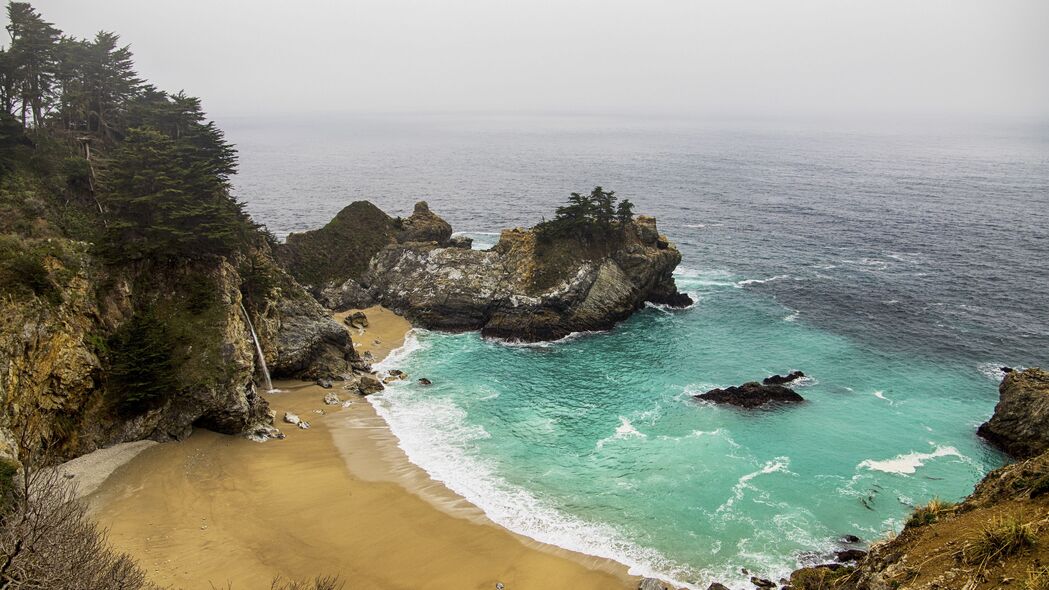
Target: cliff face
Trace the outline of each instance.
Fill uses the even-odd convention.
[[[1014,371],[1007,374],[1000,385],[1000,400],[991,419],[979,427],[979,434],[1011,455],[1018,458],[1028,458],[1049,450],[1049,372],[1038,369],[1030,369],[1022,371]]]
[[[536,230],[505,230],[494,249],[479,251],[432,242],[403,242],[391,244],[376,254],[361,281],[370,297],[425,327],[448,330],[479,330],[488,336],[531,341],[557,339],[572,332],[608,329],[650,301],[682,306],[692,303],[688,296],[678,293],[671,274],[682,257],[675,247],[658,234],[654,218],[641,217],[605,239],[584,244],[569,236],[544,240]]]
[[[357,358],[348,334],[314,299],[261,253],[257,262],[267,266],[272,283],[255,295],[255,301],[242,301],[244,279],[229,260],[144,268],[104,268],[93,263],[85,245],[72,245],[72,255],[48,259],[51,277],[63,277],[56,298],[29,296],[0,298],[0,401],[4,410],[0,418],[0,455],[16,457],[18,444],[37,445],[49,440],[64,457],[77,455],[114,443],[143,439],[166,440],[184,438],[195,425],[234,435],[270,420],[265,402],[258,394],[255,383],[261,380],[257,356],[241,303],[246,303],[275,375],[314,377],[348,373]],[[121,361],[120,341],[160,355],[168,389],[150,397],[114,376]],[[157,341],[129,339],[130,326],[145,326]]]

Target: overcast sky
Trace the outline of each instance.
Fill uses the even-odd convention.
[[[39,0],[32,3],[65,32],[85,37],[100,29],[116,31],[133,48],[141,74],[166,90],[184,89],[203,98],[205,107],[214,115],[350,111],[541,111],[767,115],[831,113],[1004,115],[1049,118],[1049,0],[722,0],[525,0],[297,0]]]

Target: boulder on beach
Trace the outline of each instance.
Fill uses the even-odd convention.
[[[333,386],[332,380],[326,378],[316,379],[315,384],[322,388],[327,389],[331,389]]]
[[[638,586],[638,590],[671,590],[670,588],[658,579],[650,578],[642,578]]]
[[[360,376],[359,389],[361,395],[367,395],[384,390],[384,386],[378,377],[372,374],[363,374]]]
[[[835,558],[840,563],[857,562],[863,559],[867,554],[867,552],[859,549],[846,549],[835,552]]]
[[[727,404],[745,408],[756,408],[772,403],[778,404],[803,402],[804,398],[791,389],[781,385],[767,385],[756,382],[751,382],[738,386],[734,386],[722,389],[718,388],[694,396],[695,398],[720,404]]]
[[[784,385],[806,376],[802,371],[793,371],[784,376],[777,374],[763,379],[763,384],[768,385]]]
[[[335,392],[330,392],[325,395],[323,402],[327,405],[337,405],[341,404],[341,400]]]
[[[370,325],[366,314],[362,311],[356,311],[349,315],[344,319],[344,323],[351,327],[361,329],[366,328]]]
[[[990,420],[980,426],[978,434],[1016,458],[1024,459],[1035,456],[1049,450],[1049,372],[1033,368],[1020,371],[1011,371],[1006,374],[999,387],[1000,400]]]
[[[284,422],[295,425],[299,425],[301,421],[300,417],[295,414],[290,412],[286,412],[283,418]]]

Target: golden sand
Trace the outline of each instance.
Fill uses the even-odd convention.
[[[200,430],[184,441],[151,447],[112,474],[88,500],[94,517],[109,530],[112,544],[138,558],[155,582],[189,589],[223,587],[230,581],[235,590],[267,588],[275,574],[292,580],[338,574],[348,590],[373,589],[491,590],[501,581],[507,590],[544,589],[605,590],[635,588],[637,583],[620,564],[540,544],[493,525],[482,513],[407,461],[386,425],[365,400],[355,397],[350,408],[323,405],[324,389],[308,383],[279,382],[282,392],[266,396],[279,417],[290,410],[312,424],[306,431],[281,423],[287,439],[260,443]],[[390,312],[367,310],[371,326],[364,335],[354,334],[355,341],[371,337],[368,348],[378,357],[401,343],[408,324]]]

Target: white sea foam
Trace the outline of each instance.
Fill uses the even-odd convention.
[[[778,457],[773,460],[766,462],[762,468],[753,472],[741,476],[733,488],[732,496],[725,501],[715,512],[720,513],[731,508],[735,502],[743,498],[744,493],[748,489],[755,489],[749,482],[762,475],[778,472],[789,472],[789,457]]]
[[[548,348],[576,340],[587,336],[604,333],[600,331],[580,331],[576,332],[572,332],[558,339],[547,341],[535,341],[537,342],[526,341],[508,340],[495,337],[484,337],[486,341],[503,346],[518,348]]]
[[[779,280],[784,280],[790,278],[790,275],[777,275],[772,277],[760,279],[747,279],[735,282],[734,285],[737,288],[743,288],[749,285],[756,284],[762,284]]]
[[[914,452],[903,454],[887,460],[877,460],[867,459],[857,465],[857,469],[862,468],[896,474],[914,474],[918,468],[923,466],[927,460],[951,456],[966,459],[954,446],[936,446],[934,450],[928,453]]]
[[[1000,382],[1004,379],[1006,372],[1002,370],[1004,363],[989,363],[982,363],[977,366],[979,372],[996,383]],[[1017,366],[1012,368],[1017,371],[1021,371],[1025,369],[1025,367]]]
[[[647,435],[638,431],[633,425],[627,417],[619,416],[620,424],[612,435],[600,440],[596,444],[596,448],[599,450],[603,448],[605,444],[617,440],[621,440],[631,438],[647,438]]]
[[[891,400],[890,400],[884,396],[884,392],[882,390],[878,390],[873,392],[873,395],[878,398],[887,401],[891,402]]]
[[[478,455],[473,449],[475,442],[491,436],[484,428],[468,422],[466,412],[449,399],[433,395],[421,395],[413,387],[395,386],[366,398],[388,425],[411,462],[425,470],[431,478],[443,484],[478,507],[495,523],[536,540],[570,550],[615,560],[628,566],[631,574],[661,578],[681,587],[698,588],[683,580],[696,579],[697,572],[665,557],[655,550],[637,545],[615,527],[607,524],[588,522],[563,512],[529,491],[513,485],[503,479],[492,462]],[[424,346],[410,333],[403,346],[378,365],[383,368],[402,362],[407,355]],[[614,436],[631,437],[641,435],[626,418],[622,418]]]
[[[674,278],[682,288],[695,287],[730,287],[735,285],[735,275],[727,271],[718,269],[699,270],[680,266],[673,273]]]
[[[793,310],[782,319],[787,322],[795,322],[800,315],[800,310]]]

